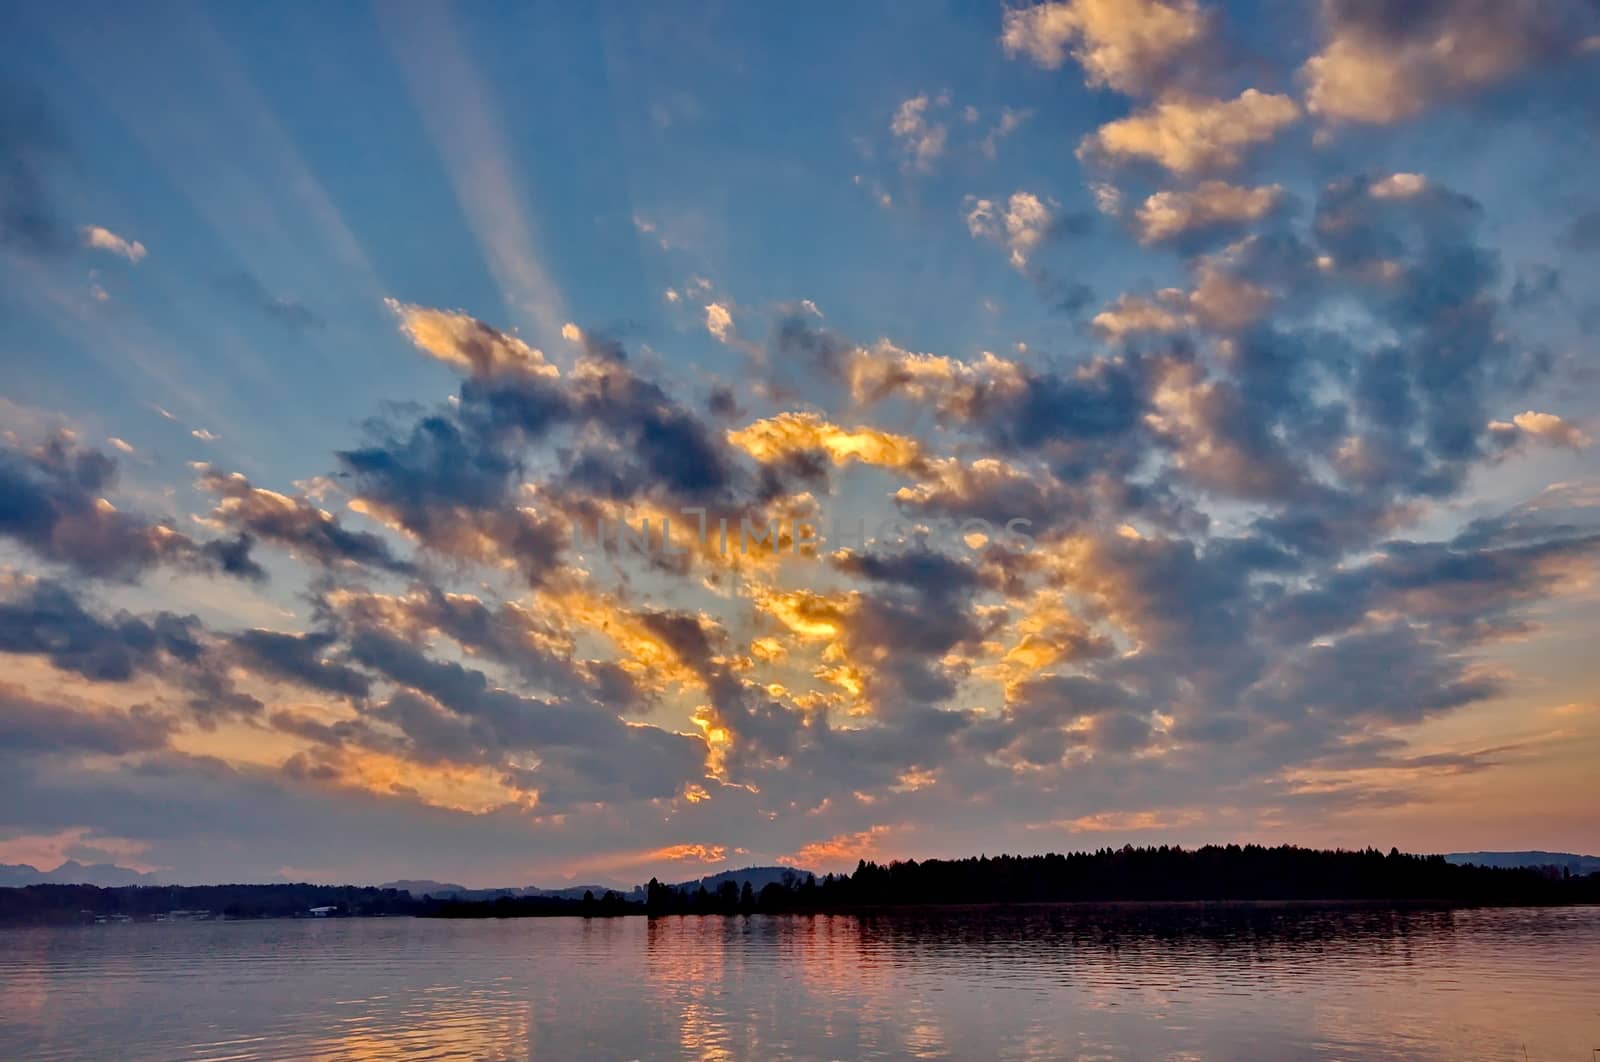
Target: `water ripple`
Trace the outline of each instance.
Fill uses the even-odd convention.
[[[1400,911],[1356,908],[1174,906],[917,911],[890,915],[457,922],[410,919],[152,924],[0,931],[0,1058],[168,1060],[463,1060],[544,1058],[972,1058],[1189,1059],[1479,1058],[1588,1059],[1600,1036],[1600,910]]]

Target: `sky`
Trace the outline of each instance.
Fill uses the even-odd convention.
[[[877,859],[1247,841],[1419,850],[1600,849],[1597,560],[1600,556],[1600,296],[1600,10],[1581,0],[1324,0],[1319,4],[1053,0],[1042,4],[712,5],[668,11],[651,4],[5,5],[0,20],[0,863],[114,862],[181,882],[432,878],[479,886],[673,880],[775,861],[826,872]]]

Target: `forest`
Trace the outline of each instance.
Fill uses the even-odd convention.
[[[1485,905],[1589,903],[1600,901],[1600,873],[1582,877],[1530,868],[1513,869],[1455,865],[1436,855],[1425,856],[1375,850],[1319,850],[1290,846],[1227,845],[1186,849],[1175,846],[1110,848],[1067,854],[981,856],[954,860],[897,861],[884,864],[862,860],[851,875],[798,876],[787,883],[769,883],[757,893],[725,883],[718,892],[689,891],[652,881],[646,888],[646,909],[649,914],[831,911],[939,905],[1227,901],[1382,901]]]
[[[406,915],[437,918],[587,917],[849,912],[939,906],[1093,903],[1265,902],[1349,902],[1463,905],[1550,905],[1600,902],[1600,873],[1579,876],[1553,868],[1500,868],[1451,864],[1442,857],[1367,850],[1320,850],[1291,846],[1226,845],[1187,849],[1175,846],[1110,848],[1066,854],[980,856],[953,860],[860,861],[853,873],[818,876],[798,870],[757,890],[725,879],[716,889],[657,881],[626,893],[607,890],[577,898],[512,893],[486,899],[416,896],[404,890],[304,884],[100,887],[52,884],[0,889],[0,922],[45,924],[285,917],[361,917]]]

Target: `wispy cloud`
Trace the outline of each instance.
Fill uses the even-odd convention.
[[[124,258],[133,263],[137,263],[146,257],[147,251],[144,245],[136,240],[130,241],[101,226],[86,226],[81,231],[84,245],[90,248],[109,252]]]

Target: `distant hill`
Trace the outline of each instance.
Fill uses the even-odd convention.
[[[726,881],[731,881],[740,889],[747,881],[754,892],[758,893],[767,885],[773,883],[792,885],[814,876],[811,872],[787,866],[756,866],[736,870],[726,871],[698,879],[678,883],[672,887],[682,891],[694,891],[703,885],[708,892],[714,893]]]
[[[441,896],[456,893],[464,893],[470,891],[462,885],[426,880],[405,879],[382,884],[376,887],[383,889],[391,889],[408,892],[414,897],[419,899],[425,895]]]
[[[22,887],[41,884],[84,884],[106,887],[159,884],[158,875],[134,870],[110,864],[82,864],[69,859],[51,871],[41,871],[29,864],[0,865],[0,887]]]
[[[1553,867],[1569,870],[1574,876],[1600,872],[1600,856],[1534,850],[1530,851],[1450,853],[1443,856],[1447,861],[1459,865],[1473,865],[1501,868]]]
[[[586,892],[592,892],[597,899],[610,890],[622,895],[633,895],[628,890],[599,885],[581,885],[551,889],[533,886],[472,889],[458,884],[440,882],[424,879],[403,879],[382,884],[377,888],[407,891],[416,899],[429,895],[441,898],[447,897],[468,901],[492,900],[502,897],[527,897],[581,900]],[[635,889],[632,893],[643,895],[641,890]]]
[[[617,893],[625,898],[642,899],[642,890],[638,888],[631,890],[598,885],[581,885],[554,889],[547,889],[531,886],[519,891],[521,895],[552,898],[581,900],[586,892],[592,892],[595,898],[600,898],[608,891]]]
[[[608,890],[630,901],[642,901],[645,896],[644,885],[638,885],[631,889],[595,884],[546,888],[533,885],[528,886],[472,889],[459,885],[423,879],[391,881],[377,887],[407,891],[418,900],[427,895],[470,901],[494,900],[501,897],[581,900],[587,891],[599,900]],[[755,893],[774,881],[789,886],[812,876],[811,872],[783,866],[755,866],[719,873],[674,884],[669,887],[692,893],[702,885],[713,894],[724,881],[731,881],[740,889],[747,880]]]

